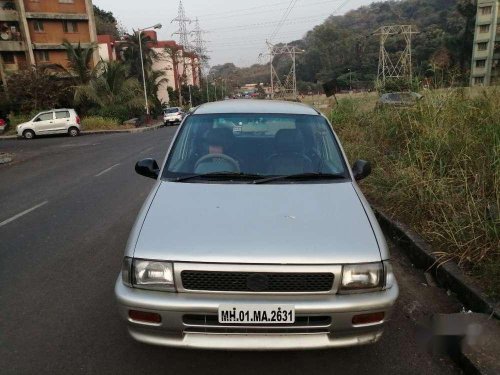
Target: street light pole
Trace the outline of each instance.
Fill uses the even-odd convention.
[[[162,25],[160,24],[156,24],[156,25],[138,30],[138,35],[140,51],[141,63],[143,81],[143,85],[145,102],[146,113],[149,118],[150,113],[148,100],[146,82],[145,76],[144,61],[142,46],[142,40],[141,36],[143,31],[150,29],[161,29]]]

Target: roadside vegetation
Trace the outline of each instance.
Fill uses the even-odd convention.
[[[350,160],[365,159],[373,162],[373,175],[362,183],[362,188],[372,202],[420,232],[433,246],[441,263],[453,259],[464,269],[481,280],[490,296],[500,298],[500,88],[475,92],[471,95],[468,89],[459,89],[428,91],[418,106],[407,109],[395,109],[373,110],[374,106],[367,108],[367,97],[340,98],[339,105],[330,110],[325,109],[345,147]]]

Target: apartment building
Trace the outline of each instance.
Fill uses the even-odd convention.
[[[66,52],[62,44],[64,40],[87,47],[92,43],[97,41],[92,1],[88,0],[0,0],[0,62],[2,75],[29,65],[52,64],[68,65]],[[98,61],[99,55],[97,51],[94,56],[94,64]]]
[[[478,4],[473,51],[471,71],[471,86],[487,86],[500,84],[500,0],[478,0]]]
[[[150,30],[142,33],[149,38],[148,46],[155,51],[158,57],[154,62],[152,66],[153,70],[163,72],[163,79],[160,85],[158,95],[158,99],[165,103],[169,103],[168,90],[168,86],[178,90],[182,85],[195,86],[200,86],[200,65],[198,57],[194,53],[185,51],[183,47],[179,45],[173,40],[161,41],[157,40],[157,32]],[[112,39],[114,37],[107,35],[98,35],[99,57],[105,61],[113,61],[120,58],[119,50],[121,41]]]

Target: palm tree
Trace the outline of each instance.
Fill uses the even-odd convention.
[[[69,67],[69,71],[74,77],[78,84],[85,84],[89,82],[93,75],[94,71],[91,65],[93,55],[94,51],[97,46],[94,42],[87,48],[82,47],[80,43],[76,46],[75,46],[66,40],[64,40],[63,45],[67,51],[68,57]]]
[[[151,71],[149,74],[146,70],[146,86],[150,104],[153,110],[157,112],[160,111],[164,103],[161,102],[158,96],[159,91],[163,84],[168,82],[168,80],[165,76],[165,72],[161,71]]]
[[[141,33],[139,39],[139,33],[135,31],[132,35],[128,34],[124,37],[124,42],[119,44],[119,53],[124,61],[128,66],[130,75],[139,79],[142,80],[142,70],[140,48],[140,42],[142,45],[142,56],[144,63],[144,70],[147,72],[152,71],[153,63],[159,58],[157,52],[148,44],[151,40],[150,37]]]
[[[89,102],[96,106],[99,110],[136,111],[144,106],[143,92],[141,86],[136,78],[130,77],[128,69],[123,63],[114,61],[110,62],[101,61],[95,69],[100,73],[92,78],[87,84],[78,86],[75,92],[75,103],[80,104],[85,102]]]

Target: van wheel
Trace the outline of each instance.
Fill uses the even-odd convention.
[[[28,139],[33,139],[35,137],[35,133],[31,130],[26,130],[23,132],[23,136],[24,138],[30,140]]]
[[[75,127],[71,127],[68,132],[69,136],[74,137],[78,136],[79,134],[79,130]]]

